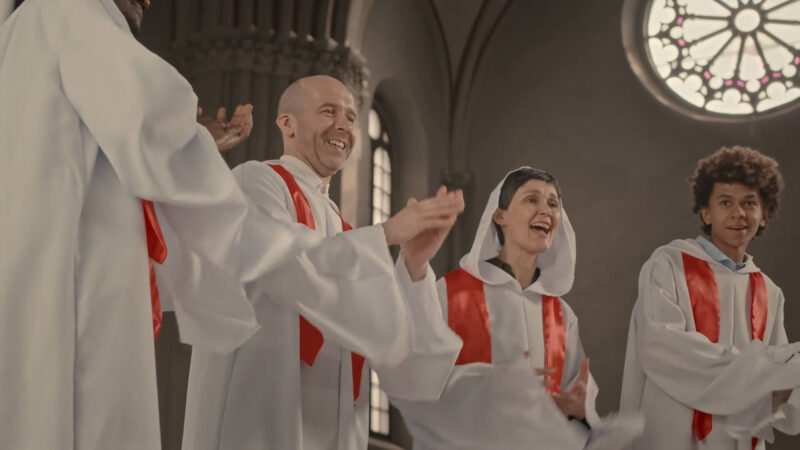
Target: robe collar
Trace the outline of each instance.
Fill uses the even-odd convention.
[[[748,274],[754,272],[759,272],[760,270],[756,265],[752,256],[749,256],[744,263],[745,266],[735,271],[710,255],[702,245],[695,239],[677,239],[664,246],[665,247],[679,252],[683,252],[707,262],[713,267],[723,268],[727,271],[739,274]]]
[[[503,261],[498,257],[485,261],[501,269],[508,274],[513,278],[516,279],[516,275],[514,274],[512,266]],[[540,268],[536,267],[532,277],[531,283],[537,281],[540,275]]]
[[[733,271],[737,271],[742,269],[747,266],[747,263],[751,256],[745,253],[743,261],[741,264],[737,263],[725,254],[709,240],[702,236],[698,236],[696,240],[712,258],[721,263]]]

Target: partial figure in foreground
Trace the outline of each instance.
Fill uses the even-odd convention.
[[[704,234],[694,239],[679,239],[657,249],[643,266],[639,278],[639,292],[631,318],[621,396],[621,411],[642,411],[645,417],[645,433],[632,447],[643,450],[752,450],[765,448],[764,440],[773,441],[773,428],[792,434],[800,433],[800,360],[794,356],[800,344],[789,344],[783,324],[784,297],[780,288],[755,265],[754,258],[746,252],[751,241],[761,234],[778,209],[783,180],[775,160],[748,147],[723,148],[700,161],[690,181],[694,196],[693,211],[699,215]]]
[[[562,204],[561,191],[554,177],[545,171],[522,166],[506,175],[489,197],[471,251],[461,259],[459,268],[437,281],[439,303],[449,325],[463,340],[464,344],[439,401],[409,401],[393,397],[413,436],[415,449],[511,449],[537,448],[578,450],[583,448],[612,449],[628,443],[642,427],[637,419],[601,421],[595,410],[595,400],[598,392],[580,341],[576,316],[562,297],[573,285],[576,252],[575,235]]]

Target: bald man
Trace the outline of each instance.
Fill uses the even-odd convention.
[[[382,388],[395,397],[416,400],[437,398],[461,347],[461,340],[449,330],[437,302],[434,276],[428,263],[442,243],[463,206],[462,192],[449,193],[442,187],[434,197],[418,202],[410,200],[408,206],[382,225],[349,230],[328,194],[330,178],[341,169],[355,147],[357,112],[352,94],[342,83],[325,75],[300,79],[289,86],[280,99],[277,121],[283,140],[283,155],[280,160],[244,163],[232,171],[252,207],[296,227],[299,232],[307,232],[309,227],[322,236],[342,235],[358,242],[358,254],[344,251],[334,263],[339,267],[356,267],[366,254],[383,270],[393,273],[393,279],[356,284],[339,295],[364,306],[358,315],[343,314],[335,320],[320,323],[272,300],[267,292],[251,285],[247,290],[262,329],[233,354],[224,356],[207,352],[194,352],[190,371],[183,448],[197,450],[238,449],[366,449],[368,440],[369,386],[370,365],[379,374]],[[386,245],[398,242],[391,237],[408,226],[411,217],[420,217],[440,225],[401,245],[401,256],[394,266]],[[388,328],[409,335],[403,348],[385,349],[368,336],[385,333]],[[384,353],[390,350],[401,356],[387,360]],[[298,281],[288,277],[284,282],[291,286]]]

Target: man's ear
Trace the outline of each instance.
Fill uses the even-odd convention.
[[[498,208],[494,211],[494,212],[492,216],[493,221],[498,225],[502,227],[502,226],[506,225],[505,216],[506,211],[502,209]]]
[[[295,133],[295,119],[293,115],[286,113],[282,113],[284,114],[280,114],[276,120],[277,125],[285,137],[294,137]]]
[[[769,219],[769,213],[765,211],[764,211],[762,215],[762,218],[759,223],[761,227],[764,227]]]

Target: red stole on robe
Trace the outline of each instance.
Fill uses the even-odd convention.
[[[683,264],[696,330],[714,343],[718,342],[720,325],[719,294],[716,278],[709,264],[703,260],[682,252]],[[751,303],[751,338],[763,341],[767,320],[768,303],[765,280],[760,272],[754,272],[749,275]],[[695,410],[692,425],[698,440],[702,440],[712,431],[712,416],[707,413]],[[757,444],[757,438],[753,438],[752,446],[754,450]]]
[[[284,181],[288,189],[294,204],[297,216],[297,221],[315,230],[315,223],[310,204],[292,174],[282,166],[275,164],[268,164]],[[300,315],[299,331],[300,359],[309,366],[313,366],[316,357],[324,343],[324,336],[317,328]],[[365,358],[355,352],[351,352],[352,377],[354,401],[359,398],[360,392],[361,379]],[[353,228],[344,221],[338,211],[334,210],[341,220],[343,231],[348,231]]]
[[[153,261],[159,264],[163,263],[167,256],[167,249],[157,218],[153,203],[147,200],[142,200],[147,242],[150,285],[152,318],[154,339],[158,337],[162,323],[162,312],[158,288],[154,270]]]
[[[456,361],[456,365],[479,362],[492,363],[490,320],[482,281],[462,269],[457,269],[445,275],[448,303],[448,326],[463,340],[463,346]],[[548,388],[549,393],[560,391],[566,354],[566,332],[559,297],[542,296],[543,333],[545,352],[545,367],[555,369],[555,373],[547,376],[548,381],[553,382]]]

